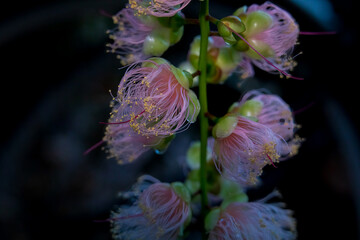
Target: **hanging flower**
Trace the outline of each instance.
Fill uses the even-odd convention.
[[[238,51],[244,52],[246,57],[244,59],[245,63],[241,63],[243,77],[253,76],[253,71],[249,64],[250,62],[265,71],[273,73],[279,72],[274,67],[274,66],[282,71],[292,70],[296,66],[296,62],[290,57],[290,55],[297,41],[299,33],[299,27],[293,18],[289,13],[273,4],[270,2],[266,2],[262,5],[252,4],[249,8],[245,7],[240,8],[233,14],[239,17],[245,25],[246,30],[241,34],[251,46],[255,48],[258,52],[249,47],[247,43],[240,39],[234,46]],[[263,55],[268,61],[264,60],[258,53]]]
[[[271,204],[267,204],[259,202],[242,202],[244,203],[235,202],[230,204],[224,209],[216,209],[210,212],[210,213],[207,217],[208,227],[210,231],[209,240],[237,240],[260,239],[284,239],[288,240],[295,239],[297,235],[296,230],[296,222],[292,215],[292,210],[283,209],[281,203]]]
[[[113,110],[107,126],[104,139],[107,143],[107,151],[109,155],[108,158],[115,158],[119,164],[124,164],[131,163],[148,150],[153,149],[156,153],[161,154],[165,152],[171,141],[175,136],[174,135],[164,138],[153,136],[142,136],[134,132],[132,128],[125,122],[116,122],[116,120],[120,118],[118,109],[119,107],[119,102],[113,106]]]
[[[152,58],[132,65],[126,72],[118,87],[118,97],[114,100],[119,103],[118,107],[116,111],[118,117],[113,120],[116,122],[122,122],[127,121],[135,133],[147,137],[167,137],[177,132],[185,130],[191,123],[195,122],[200,109],[200,105],[196,95],[193,91],[189,89],[192,83],[192,76],[187,72],[181,70],[173,66],[163,59],[159,58]]]
[[[138,196],[138,198],[132,206],[123,206],[113,213],[111,219],[113,228],[112,231],[114,239],[119,239],[137,240],[141,239],[168,240],[176,240],[181,227],[187,224],[191,217],[190,200],[190,195],[188,191],[182,183],[176,182],[171,184],[163,183],[157,181],[146,188],[143,192],[137,193],[127,193],[128,196]],[[138,184],[138,185],[136,191],[143,186]]]
[[[246,117],[241,116],[227,115],[219,120],[219,122],[213,127],[213,136],[215,139],[213,146],[213,158],[218,171],[223,174],[224,177],[230,180],[235,181],[242,185],[252,185],[257,182],[257,178],[262,172],[263,167],[269,164],[273,164],[278,161],[281,156],[289,153],[284,151],[282,142],[283,140],[268,127],[262,124],[256,122]]]
[[[170,18],[161,18],[161,19],[151,16],[141,16],[137,15],[133,8],[128,8],[123,9],[114,16],[113,17],[113,21],[117,26],[114,30],[109,30],[108,33],[113,42],[106,45],[110,48],[109,52],[116,53],[122,65],[126,65],[153,56],[160,56],[171,46],[180,41],[184,30],[183,24],[184,24],[184,15],[180,12]]]
[[[268,127],[276,134],[282,137],[287,143],[281,141],[283,150],[289,149],[289,156],[283,156],[284,160],[285,159],[296,154],[303,140],[295,134],[296,130],[298,129],[298,125],[295,124],[293,115],[291,110],[288,104],[283,101],[279,96],[270,94],[266,94],[258,90],[252,90],[245,94],[239,103],[236,103],[231,107],[230,112],[234,113],[238,113],[244,116],[256,118],[256,121]]]
[[[129,7],[135,11],[137,15],[150,15],[158,17],[168,17],[173,16],[178,12],[187,6],[191,1],[192,0],[129,0]]]

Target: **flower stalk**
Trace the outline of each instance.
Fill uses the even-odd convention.
[[[208,200],[207,195],[206,178],[207,180],[206,171],[207,143],[208,133],[208,128],[209,126],[208,119],[205,114],[208,112],[207,99],[207,81],[206,83],[207,75],[207,58],[208,38],[210,31],[210,25],[207,17],[209,14],[209,0],[205,0],[200,2],[200,8],[199,17],[201,37],[200,42],[200,49],[199,64],[198,69],[201,73],[199,77],[199,99],[201,107],[199,118],[200,122],[200,138],[201,142],[200,153],[200,185],[201,191],[202,217],[203,223],[205,218],[207,211]],[[206,235],[203,229],[203,239],[206,239]]]

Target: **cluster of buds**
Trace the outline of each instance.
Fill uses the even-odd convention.
[[[234,73],[240,73],[241,78],[254,76],[253,65],[265,71],[291,77],[288,73],[296,64],[290,56],[299,35],[299,26],[288,12],[269,2],[239,8],[231,15],[218,20],[208,14],[202,18],[216,25],[218,32],[200,37],[196,36],[191,44],[185,63],[177,67],[160,57],[168,48],[181,40],[185,23],[196,23],[195,19],[186,19],[182,11],[192,0],[129,0],[128,5],[112,18],[117,27],[109,32],[112,43],[107,44],[111,52],[116,53],[122,64],[129,65],[111,102],[112,109],[103,141],[107,143],[106,149],[110,158],[114,158],[121,164],[131,163],[147,150],[153,150],[158,154],[163,154],[177,134],[186,130],[198,118],[202,105],[192,88],[197,85],[197,75],[205,74],[203,83],[222,84]],[[268,203],[264,200],[250,202],[245,190],[257,186],[264,167],[268,165],[276,166],[279,162],[288,159],[296,154],[303,140],[295,134],[299,127],[294,120],[294,115],[289,105],[278,96],[263,90],[251,90],[230,106],[225,116],[217,117],[203,111],[200,118],[208,117],[213,124],[208,131],[213,135],[207,139],[207,151],[205,162],[200,160],[200,152],[203,160],[205,146],[198,141],[192,143],[186,155],[188,172],[184,182],[163,183],[147,175],[140,178],[131,191],[120,195],[131,203],[122,205],[111,216],[113,238],[118,239],[146,239],[175,240],[184,235],[191,224],[205,218],[204,225],[210,240],[261,239],[296,239],[296,222],[292,215],[292,211],[285,208],[283,203]],[[203,195],[208,196],[209,200],[206,218],[203,212],[198,211]],[[202,59],[206,59],[204,67],[200,67]],[[206,187],[201,188],[205,177]],[[207,42],[207,50],[203,42],[204,38]]]

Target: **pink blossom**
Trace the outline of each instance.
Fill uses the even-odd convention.
[[[129,7],[135,11],[138,15],[150,15],[158,17],[168,17],[173,16],[178,12],[184,8],[189,4],[191,0],[129,0]]]
[[[244,240],[255,239],[259,240],[282,239],[290,240],[292,239],[296,239],[296,222],[292,216],[292,211],[280,207],[281,203],[273,204],[268,204],[257,202],[245,202],[243,203],[230,203],[225,209],[221,211],[217,222],[212,230],[210,231],[209,240]]]
[[[231,118],[236,118],[236,122],[234,122],[233,129],[223,136],[214,136],[215,140],[213,146],[213,156],[214,162],[219,172],[227,179],[237,182],[242,185],[251,185],[256,184],[258,175],[261,175],[263,167],[269,164],[273,164],[278,161],[282,155],[287,154],[282,147],[284,140],[272,131],[269,127],[242,116],[231,116]]]
[[[265,94],[258,90],[252,90],[245,94],[239,104],[240,108],[246,101],[251,100],[260,102],[262,106],[260,111],[255,117],[257,118],[258,122],[268,127],[276,134],[280,136],[288,143],[282,142],[279,143],[283,145],[282,147],[285,152],[285,149],[289,148],[290,156],[296,154],[300,145],[302,141],[298,136],[295,136],[295,131],[299,128],[295,123],[293,115],[289,105],[282,100],[279,96],[271,94]]]
[[[144,153],[162,143],[162,139],[160,137],[152,136],[145,137],[138,134],[134,132],[132,128],[126,123],[120,123],[116,121],[120,118],[118,110],[119,105],[118,103],[113,106],[113,110],[107,126],[105,135],[104,139],[107,143],[107,151],[109,155],[108,158],[115,158],[119,164],[124,164],[131,163]]]
[[[149,24],[144,23],[140,17],[134,15],[133,9],[129,8],[124,8],[113,17],[114,23],[118,25],[115,29],[108,31],[113,42],[106,45],[110,48],[109,52],[116,53],[123,66],[145,58],[147,57],[143,52],[143,46],[145,39],[152,31],[154,27]]]
[[[173,186],[167,183],[155,182],[139,194],[138,200],[131,206],[124,206],[114,213],[111,219],[113,227],[112,231],[114,239],[118,239],[139,240],[137,239],[175,240],[177,237],[181,226],[185,224],[187,219],[191,216],[191,212],[189,202],[177,193]],[[136,193],[131,195],[136,195]]]
[[[261,12],[267,14],[271,19],[271,23],[264,31],[254,31],[254,33],[245,31],[243,34],[249,43],[254,45],[257,50],[268,49],[268,55],[264,54],[269,62],[263,59],[251,49],[245,53],[248,60],[253,64],[263,70],[271,73],[275,73],[279,72],[274,67],[274,66],[282,71],[287,71],[292,70],[296,65],[296,63],[290,56],[295,45],[299,34],[299,27],[293,18],[289,13],[270,2],[266,2],[261,5],[254,4],[249,7],[246,12],[239,16],[241,17],[249,15],[254,12]],[[253,70],[246,68],[242,70],[245,74],[244,77],[253,76]]]
[[[116,109],[118,117],[113,120],[119,122],[127,121],[135,133],[147,137],[155,136],[166,137],[187,128],[189,124],[195,121],[200,107],[197,97],[189,88],[189,81],[184,72],[169,64],[166,60],[159,58],[153,58],[153,60],[147,60],[132,65],[126,72],[118,87],[118,95],[115,100],[119,103],[118,108]]]

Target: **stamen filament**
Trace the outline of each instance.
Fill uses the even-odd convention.
[[[333,35],[337,33],[335,31],[325,32],[304,32],[302,31],[298,34],[303,35]]]
[[[274,163],[268,154],[266,152],[266,155],[270,161],[273,167],[276,168],[277,168],[277,165],[276,167]]]

